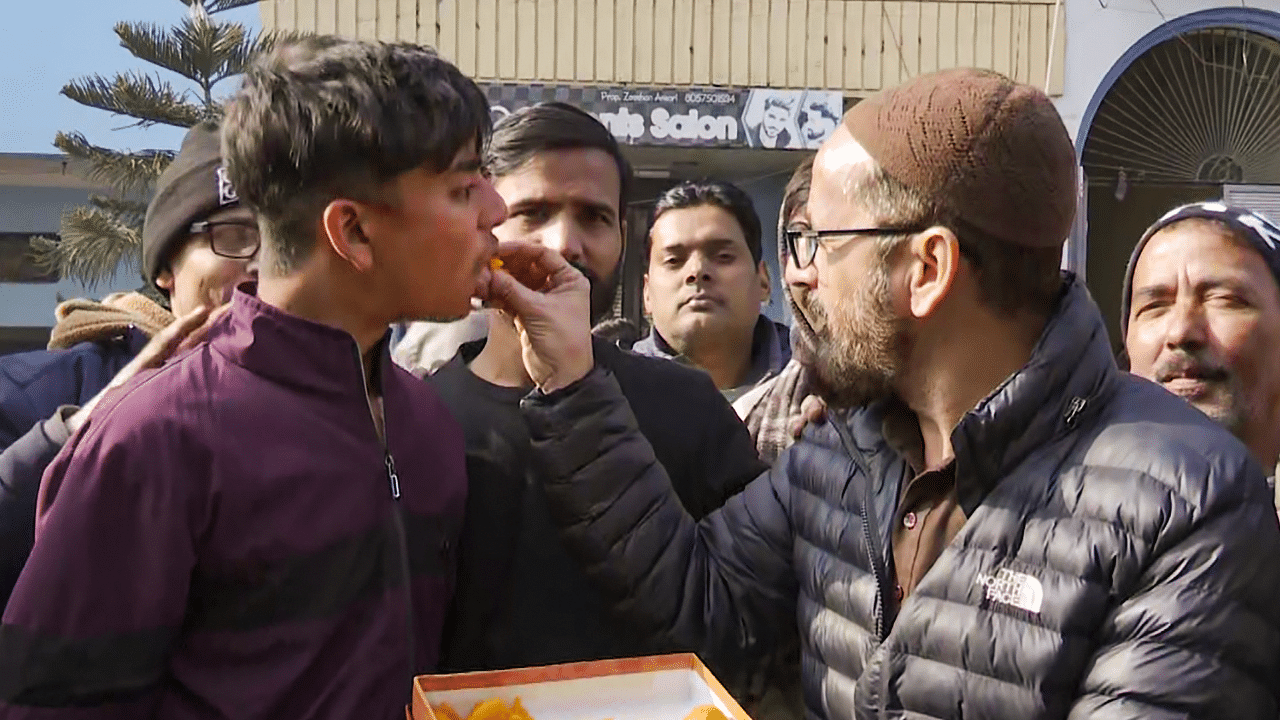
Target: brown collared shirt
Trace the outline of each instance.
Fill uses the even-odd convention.
[[[892,534],[892,544],[896,583],[894,595],[899,603],[913,592],[916,586],[957,534],[966,521],[965,513],[958,503],[955,484],[955,460],[951,461],[941,468],[920,473],[907,483],[902,492]]]
[[[886,440],[906,458],[915,475],[901,489],[897,510],[893,518],[892,543],[895,583],[892,595],[898,606],[915,588],[963,526],[967,518],[957,499],[956,486],[956,464],[953,457],[940,467],[924,470],[923,445],[915,416],[904,408],[885,417],[883,429]]]

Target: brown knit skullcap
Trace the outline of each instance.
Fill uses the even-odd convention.
[[[843,118],[847,129],[889,176],[936,202],[965,224],[996,239],[1031,247],[1060,247],[1070,231],[1076,207],[1076,158],[1071,140],[1054,106],[1044,92],[991,71],[976,69],[954,69],[924,75],[860,101]],[[952,228],[963,237],[966,227]]]

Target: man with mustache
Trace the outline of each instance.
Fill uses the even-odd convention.
[[[611,617],[605,600],[563,546],[547,505],[519,402],[534,387],[523,361],[519,333],[510,316],[491,309],[488,338],[464,344],[456,356],[429,378],[465,429],[469,493],[460,548],[458,584],[441,663],[449,671],[484,670],[645,654],[681,647],[666,640],[656,641]],[[485,167],[508,208],[508,219],[493,230],[501,241],[520,240],[547,248],[589,277],[592,322],[608,314],[613,302],[623,248],[624,214],[631,171],[612,134],[597,119],[569,105],[548,102],[523,109],[499,121],[486,152]],[[624,352],[609,341],[594,340],[595,357],[617,379],[647,441],[670,476],[682,507],[697,518],[708,514],[762,470],[746,430],[704,373],[674,363]]]
[[[733,401],[778,373],[791,357],[787,328],[760,313],[761,305],[769,298],[770,278],[762,256],[761,223],[749,196],[731,183],[716,181],[685,182],[668,190],[657,201],[648,238],[648,268],[644,278],[644,304],[653,321],[652,334],[634,346],[637,353],[679,360],[706,371],[728,400]]]
[[[593,577],[635,624],[699,648],[704,657],[729,664],[759,656],[800,633],[806,715],[815,718],[1013,719],[1191,717],[1274,719],[1280,711],[1280,562],[1280,532],[1261,470],[1238,440],[1189,405],[1116,367],[1101,315],[1081,280],[1058,267],[1074,214],[1077,164],[1071,141],[1051,101],[1039,90],[986,70],[955,69],[918,77],[855,104],[816,157],[807,214],[813,230],[788,234],[789,253],[807,290],[801,307],[818,340],[809,363],[837,415],[810,430],[767,473],[700,522],[680,507],[609,373],[595,366],[581,311],[582,284],[568,272],[540,292],[517,289],[502,299],[521,319],[526,360],[539,389],[522,404],[554,515]]]
[[[1135,248],[1128,267],[1122,299],[1121,325],[1131,372],[1160,384],[1227,428],[1247,446],[1268,474],[1273,473],[1280,455],[1280,303],[1280,227],[1261,214],[1217,202],[1187,204],[1169,212],[1146,231]]]

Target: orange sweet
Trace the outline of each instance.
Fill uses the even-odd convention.
[[[492,698],[476,705],[468,716],[467,720],[510,720],[510,710],[502,700],[497,698]]]
[[[709,704],[696,707],[692,712],[685,717],[685,720],[729,720],[726,715],[715,706]]]
[[[457,712],[452,706],[447,703],[443,703],[438,706],[432,706],[437,720],[463,720]]]

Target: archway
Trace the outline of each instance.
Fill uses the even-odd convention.
[[[1247,8],[1218,8],[1175,19],[1148,34],[1121,57],[1100,85],[1084,115],[1076,143],[1087,184],[1087,278],[1091,290],[1106,316],[1117,344],[1119,298],[1126,261],[1141,232],[1169,208],[1185,202],[1221,197],[1227,188],[1239,185],[1280,186],[1280,14]]]

